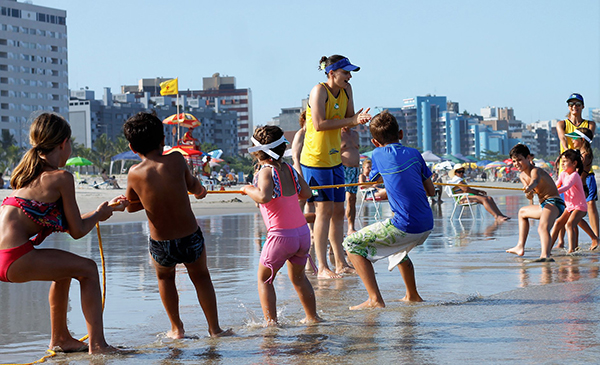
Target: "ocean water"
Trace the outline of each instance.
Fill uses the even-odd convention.
[[[315,291],[319,314],[326,322],[315,325],[301,325],[302,308],[284,268],[275,280],[281,326],[266,328],[262,326],[262,315],[256,287],[256,272],[262,243],[266,233],[260,214],[199,217],[198,221],[206,239],[209,266],[217,295],[221,327],[235,330],[234,337],[213,339],[208,337],[206,321],[184,267],[178,269],[181,314],[189,339],[174,340],[164,337],[170,326],[159,297],[155,274],[147,250],[147,227],[146,223],[102,224],[101,229],[107,268],[107,295],[104,319],[106,336],[110,344],[135,350],[129,355],[90,356],[86,354],[60,354],[46,361],[51,364],[379,364],[395,363],[420,364],[491,363],[562,364],[597,363],[600,356],[600,331],[599,254],[586,251],[567,256],[562,250],[554,250],[555,263],[528,263],[524,260],[539,257],[539,240],[533,223],[524,259],[505,253],[505,249],[515,246],[518,236],[517,210],[527,202],[522,196],[495,197],[501,210],[514,219],[497,225],[489,214],[484,213],[484,219],[449,219],[452,207],[450,202],[434,206],[435,228],[428,240],[409,254],[415,266],[418,289],[426,302],[414,304],[401,302],[404,286],[398,270],[387,272],[387,262],[375,263],[377,278],[387,306],[379,310],[348,311],[348,306],[362,303],[368,296],[358,276],[347,276],[338,280],[324,280],[309,276]],[[0,283],[0,363],[28,363],[43,357],[50,336],[49,313],[47,298],[49,283],[34,282],[23,284]],[[75,241],[65,234],[54,234],[41,246],[65,249],[100,262],[96,233],[93,231],[83,239]],[[78,282],[73,282],[70,299],[69,326],[76,338],[86,334],[80,303]],[[589,247],[590,241],[582,232],[580,246]],[[366,224],[373,219],[362,217],[361,223]],[[365,215],[373,216],[371,205]],[[383,215],[389,215],[389,208],[384,207]]]

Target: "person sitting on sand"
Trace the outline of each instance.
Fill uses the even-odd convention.
[[[103,169],[101,173],[101,175],[105,183],[110,184],[115,189],[120,189],[120,187],[116,179],[116,178],[108,176],[106,169]]]
[[[468,193],[469,195],[462,198],[463,200],[468,199],[469,202],[476,202],[483,205],[483,206],[489,213],[493,215],[497,222],[502,222],[511,218],[502,213],[497,206],[493,198],[487,195],[485,191],[465,186],[453,186],[452,190],[454,194],[461,193]],[[450,180],[446,183],[451,184],[456,184],[467,185],[466,181],[464,177],[465,171],[465,167],[461,164],[456,164],[452,170],[448,173]]]
[[[349,309],[383,308],[385,304],[377,283],[373,263],[387,257],[389,262],[388,269],[393,270],[397,265],[403,278],[406,289],[405,301],[418,302],[422,301],[416,287],[413,264],[408,256],[408,252],[425,241],[434,228],[433,214],[427,196],[435,196],[435,188],[430,178],[432,174],[418,150],[403,146],[400,142],[404,133],[399,128],[396,118],[386,110],[373,118],[370,124],[370,130],[373,137],[371,141],[377,147],[373,152],[373,168],[369,176],[372,181],[382,179],[387,187],[388,200],[393,214],[392,218],[370,225],[347,237],[343,242],[343,246],[369,294],[367,301]]]
[[[514,165],[520,172],[520,179],[524,186],[524,191],[531,203],[534,195],[536,193],[541,205],[530,205],[520,208],[518,216],[519,224],[519,240],[516,246],[505,251],[519,256],[523,256],[530,225],[529,219],[537,219],[540,221],[538,227],[538,233],[540,238],[541,250],[540,258],[533,261],[542,262],[550,262],[555,260],[551,258],[551,248],[552,244],[550,232],[557,218],[562,215],[565,208],[565,204],[563,200],[559,195],[557,187],[549,174],[542,169],[534,166],[530,158],[531,154],[528,147],[522,144],[517,144],[511,149],[510,154]]]
[[[158,279],[159,292],[164,306],[171,323],[171,329],[166,336],[173,338],[183,338],[185,333],[183,323],[179,315],[179,299],[176,284],[176,265],[183,262],[196,290],[197,296],[208,323],[208,331],[211,337],[231,335],[231,330],[222,330],[219,324],[216,297],[207,264],[207,255],[204,239],[191,207],[188,191],[198,199],[205,198],[207,189],[192,175],[184,158],[180,153],[162,154],[165,137],[161,120],[153,113],[140,112],[127,120],[124,125],[124,133],[133,151],[141,157],[142,162],[129,169],[126,195],[129,201],[128,212],[133,212],[145,209],[148,220],[150,233],[149,248]]]

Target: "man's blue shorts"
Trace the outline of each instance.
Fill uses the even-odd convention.
[[[598,200],[597,187],[597,183],[595,178],[595,174],[591,174],[586,177],[586,186],[584,186],[586,194],[586,201],[588,202],[593,201],[597,201]]]
[[[344,184],[345,181],[343,165],[339,165],[334,167],[328,168],[309,167],[301,165],[303,177],[309,186],[340,185]],[[333,188],[312,190],[317,192],[317,195],[314,195],[306,201],[310,202],[319,201],[345,202],[345,190],[342,186],[341,188]]]

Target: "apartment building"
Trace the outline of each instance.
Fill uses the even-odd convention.
[[[28,142],[28,122],[33,112],[44,111],[53,111],[66,116],[69,110],[68,81],[68,61],[66,11],[10,0],[0,0],[0,130],[8,130],[14,137],[20,146],[25,146]]]

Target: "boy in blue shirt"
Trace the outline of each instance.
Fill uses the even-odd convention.
[[[431,179],[431,173],[418,150],[404,146],[399,142],[403,137],[403,132],[399,127],[395,117],[385,110],[373,118],[370,124],[371,140],[376,147],[372,155],[372,169],[368,179],[372,181],[383,179],[391,209],[394,214],[393,218],[370,225],[344,239],[343,245],[352,263],[367,289],[369,297],[366,302],[349,308],[355,310],[369,308],[384,308],[385,304],[376,281],[373,263],[383,258],[389,258],[389,271],[398,266],[406,287],[405,301],[418,302],[423,301],[416,288],[413,265],[407,254],[411,249],[424,242],[433,229],[433,215],[427,196],[435,196],[435,188]]]

